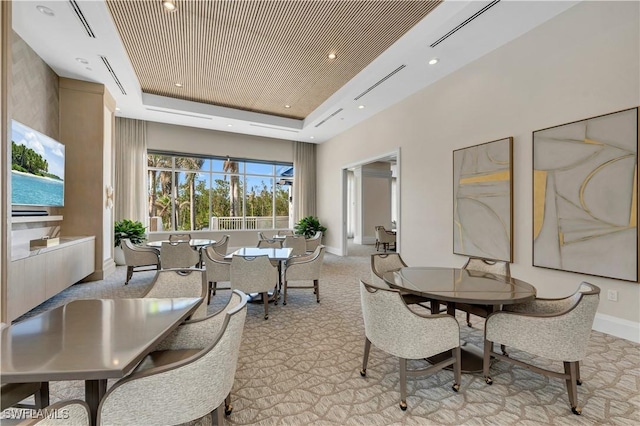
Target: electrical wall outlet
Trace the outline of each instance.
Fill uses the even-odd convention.
[[[618,302],[618,292],[615,290],[608,290],[607,293],[607,299],[610,301]]]

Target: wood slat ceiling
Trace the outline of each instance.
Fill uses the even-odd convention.
[[[437,6],[441,1],[413,1],[407,0],[385,1],[176,1],[177,11],[167,12],[159,1],[135,1],[107,0],[108,6],[138,78],[143,92],[152,94],[292,118],[303,119],[389,47]],[[327,59],[330,52],[336,52],[336,60]],[[175,87],[177,81],[182,87]]]

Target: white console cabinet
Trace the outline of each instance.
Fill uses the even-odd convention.
[[[27,255],[16,258],[11,262],[7,292],[7,320],[11,321],[89,275],[95,271],[95,236],[88,237],[61,237],[59,245],[29,251]]]

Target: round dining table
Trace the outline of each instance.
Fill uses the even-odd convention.
[[[536,299],[536,288],[523,280],[491,273],[467,269],[435,267],[406,267],[399,270],[383,274],[383,279],[389,286],[398,290],[431,299],[432,313],[436,313],[440,302],[447,303],[447,313],[455,316],[456,303],[460,304],[500,306],[509,304],[522,303]],[[482,371],[482,350],[473,345],[468,345],[465,341],[462,345],[462,370],[466,372],[473,372]],[[438,358],[429,361],[437,362]]]

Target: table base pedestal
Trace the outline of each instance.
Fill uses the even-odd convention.
[[[461,349],[461,371],[464,373],[475,373],[482,372],[483,368],[483,351],[474,345],[462,342]],[[436,364],[450,357],[451,355],[451,351],[446,351],[446,352],[427,358],[427,361],[432,364]],[[445,369],[452,370],[453,366],[449,366]]]

